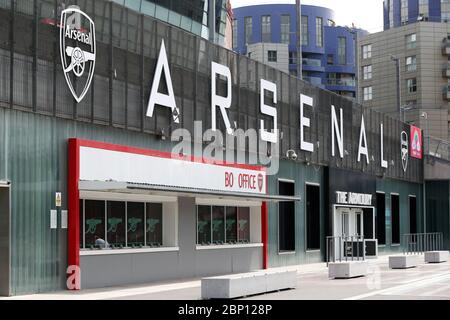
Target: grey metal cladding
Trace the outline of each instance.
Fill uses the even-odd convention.
[[[54,0],[0,1],[0,71],[0,106],[62,118],[108,126],[155,135],[163,128],[168,134],[180,126],[192,130],[194,121],[202,121],[204,130],[211,127],[210,84],[211,60],[227,65],[231,69],[233,102],[229,112],[230,121],[242,129],[258,128],[260,120],[271,120],[259,112],[259,79],[263,78],[278,84],[278,126],[284,134],[279,146],[282,158],[290,148],[296,150],[299,161],[307,161],[313,164],[356,170],[369,174],[418,182],[422,179],[422,161],[410,158],[407,174],[401,170],[400,143],[401,122],[383,117],[374,111],[364,110],[371,163],[357,162],[357,156],[362,107],[354,101],[318,88],[272,68],[234,53],[194,35],[109,1],[65,1],[67,5],[76,4],[96,22],[97,55],[98,60],[91,88],[81,103],[76,104],[65,83],[58,56],[57,29],[49,21],[59,21],[54,15],[61,2]],[[153,118],[146,117],[145,113],[160,45],[163,38],[166,45],[177,104],[181,113],[181,124],[173,124],[167,108],[156,107]],[[344,141],[346,153],[345,158],[331,157],[331,137],[330,104],[344,108]],[[314,97],[314,109],[306,108],[305,114],[311,118],[311,128],[305,128],[305,138],[314,144],[316,150],[312,154],[300,151],[299,97],[301,93]],[[390,164],[387,170],[380,168],[380,124],[383,120],[385,130],[385,158]],[[224,133],[224,125],[220,115],[216,118],[218,127]],[[219,92],[226,92],[225,83],[219,80]],[[164,80],[160,90],[165,90]]]

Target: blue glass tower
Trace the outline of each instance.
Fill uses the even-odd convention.
[[[385,30],[420,21],[445,22],[450,21],[450,1],[446,0],[385,0],[383,5],[384,27]]]
[[[268,43],[287,43],[289,50],[289,70],[292,75],[297,75],[297,42],[300,38],[302,53],[302,77],[313,84],[346,96],[356,97],[356,70],[355,66],[356,44],[357,34],[363,31],[352,28],[336,26],[334,20],[334,12],[330,9],[322,7],[306,5],[301,5],[301,35],[297,34],[297,11],[294,4],[270,4],[241,7],[234,9],[234,38],[233,49],[240,54],[247,54],[247,45],[263,42]]]

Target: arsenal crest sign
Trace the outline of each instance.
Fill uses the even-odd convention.
[[[409,156],[409,141],[407,133],[404,130],[401,134],[401,148],[402,166],[405,173],[407,171]]]
[[[89,89],[94,74],[96,57],[95,25],[91,18],[77,7],[71,7],[61,12],[60,49],[63,70],[67,84],[73,96],[78,103],[82,101]]]

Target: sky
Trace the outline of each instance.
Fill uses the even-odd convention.
[[[327,7],[333,9],[336,15],[336,24],[344,26],[351,26],[353,22],[356,27],[364,29],[372,33],[382,31],[383,29],[383,0],[301,0],[302,4],[314,5]],[[250,5],[272,3],[295,3],[295,0],[231,0],[232,6],[233,8]]]

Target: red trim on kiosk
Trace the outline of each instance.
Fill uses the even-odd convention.
[[[88,147],[113,151],[151,156],[170,159],[174,158],[185,161],[202,163],[251,170],[264,171],[267,169],[262,166],[256,166],[244,164],[218,163],[204,158],[200,158],[192,156],[186,156],[182,157],[172,153],[148,149],[144,149],[101,142],[73,138],[69,139],[68,152],[68,212],[68,265],[80,267],[80,249],[79,245],[80,241],[79,210],[79,191],[80,157],[80,147]],[[267,269],[268,261],[268,224],[267,203],[263,202],[261,209],[262,218],[261,229],[262,227],[263,254],[263,267]],[[266,177],[266,194],[267,192],[267,175]]]
[[[78,186],[79,176],[79,153],[80,147],[79,140],[75,139],[69,139],[68,152],[68,225],[68,267],[73,266],[80,267],[79,246],[80,241],[79,210],[79,190]]]

